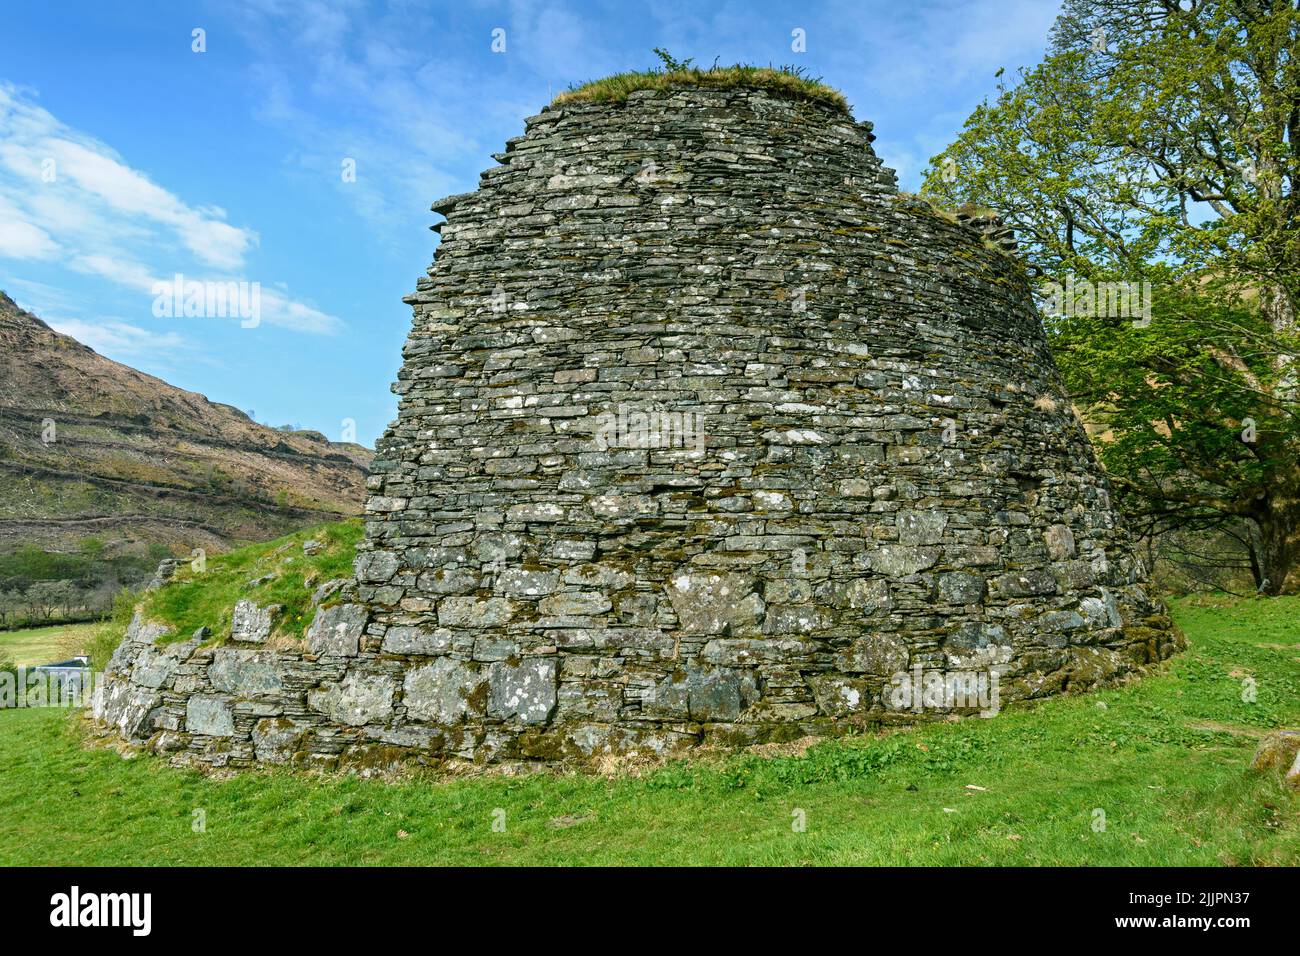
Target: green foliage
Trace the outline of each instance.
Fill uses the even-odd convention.
[[[666,49],[657,47],[651,51],[660,59],[664,71],[670,73],[689,71],[693,62],[693,58],[689,58],[683,61],[680,61],[673,57]]]
[[[134,612],[134,608],[140,596],[130,588],[123,586],[114,596],[111,607],[110,622],[114,625],[119,626],[124,629],[128,626]]]
[[[0,713],[0,864],[95,865],[126,859],[153,865],[507,864],[524,865],[1300,865],[1300,795],[1285,790],[1280,773],[1257,774],[1248,768],[1258,734],[1265,728],[1300,724],[1300,661],[1296,652],[1300,599],[1181,601],[1174,609],[1191,647],[1142,680],[1102,692],[1009,708],[997,716],[815,744],[802,754],[765,758],[752,753],[677,761],[645,775],[595,776],[547,773],[451,779],[420,775],[397,783],[275,769],[208,779],[149,756],[125,762],[112,750],[85,747],[81,724],[56,710]],[[208,833],[190,830],[195,805],[208,809]],[[1242,698],[1247,675],[1259,684],[1256,704]],[[1107,815],[1104,832],[1091,827],[1098,807]],[[505,832],[492,830],[497,808],[505,811]],[[804,833],[791,826],[797,809],[807,821]]]
[[[1150,283],[1155,301],[1149,327],[1135,329],[1132,314],[1049,319],[1049,334],[1072,397],[1087,420],[1105,435],[1101,453],[1128,505],[1151,531],[1192,527],[1237,537],[1247,549],[1256,583],[1264,593],[1300,591],[1300,426],[1295,360],[1300,348],[1295,318],[1300,285],[1300,148],[1295,123],[1300,111],[1300,11],[1292,4],[1235,4],[1214,0],[1188,5],[1067,0],[1047,56],[973,111],[956,141],[932,160],[923,187],[929,196],[950,204],[969,202],[993,208],[1015,229],[1021,249],[1045,280]]]
[[[12,553],[0,555],[0,586],[25,588],[38,581],[59,580],[74,580],[80,582],[91,581],[93,561],[86,553],[64,553],[46,552],[32,544],[22,544]]]
[[[147,581],[160,560],[168,554],[166,547],[159,544],[151,545],[144,554],[132,553],[109,554],[103,540],[89,536],[74,552],[51,552],[26,543],[8,554],[0,554],[0,625],[11,626],[40,622],[86,620],[96,617],[107,610],[111,596],[119,587],[140,585]]]
[[[165,546],[155,544],[144,554],[106,555],[104,543],[96,538],[87,538],[77,552],[49,552],[30,544],[23,544],[12,552],[0,555],[0,588],[26,588],[40,581],[69,581],[80,587],[91,587],[106,581],[136,581],[148,577],[161,559],[169,554]]]
[[[1045,327],[1071,397],[1088,410],[1087,419],[1109,434],[1097,449],[1111,476],[1128,488],[1150,489],[1162,502],[1147,509],[1148,517],[1168,519],[1180,526],[1199,518],[1212,525],[1223,515],[1248,514],[1253,503],[1265,496],[1278,478],[1272,459],[1300,443],[1300,418],[1287,413],[1269,398],[1280,374],[1268,355],[1239,349],[1243,336],[1268,334],[1268,322],[1257,309],[1219,305],[1207,297],[1181,294],[1175,287],[1159,284],[1154,291],[1151,325],[1138,328],[1129,319],[1098,316],[1049,316]],[[1216,356],[1240,354],[1233,368],[1225,369]]]
[[[95,671],[101,671],[105,668],[121,641],[125,630],[125,625],[119,626],[113,620],[95,625],[84,649],[90,660],[91,668]]]
[[[81,544],[81,551],[86,557],[92,561],[96,561],[101,560],[104,554],[106,546],[104,541],[100,538],[92,536],[83,540]]]

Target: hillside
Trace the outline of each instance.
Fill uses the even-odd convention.
[[[0,292],[0,488],[0,555],[27,544],[49,551],[76,551],[88,538],[105,545],[110,553],[162,545],[174,553],[198,547],[218,552],[236,543],[271,538],[308,525],[360,512],[371,451],[359,445],[331,442],[316,432],[284,432],[256,423],[239,410],[176,387],[107,358],[51,328]],[[47,420],[55,423],[54,441],[45,440]]]

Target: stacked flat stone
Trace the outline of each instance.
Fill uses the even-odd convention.
[[[378,445],[353,596],[320,612],[302,651],[225,650],[278,655],[283,697],[194,688],[232,708],[228,735],[205,733],[171,701],[168,747],[199,763],[278,759],[372,763],[391,759],[560,760],[610,752],[669,752],[700,744],[736,745],[854,731],[946,712],[891,708],[887,693],[899,672],[996,671],[1003,702],[1090,686],[1170,655],[1179,642],[1122,527],[1085,434],[1062,392],[1013,242],[996,221],[946,216],[904,195],[870,148],[871,127],[834,108],[755,89],[683,89],[634,92],[624,104],[567,103],[530,118],[475,191],[434,203],[447,217],[434,265],[409,299],[416,313],[396,386],[400,414]],[[649,412],[693,415],[698,442],[680,447],[626,427]],[[265,720],[294,739],[276,750],[253,739]],[[144,725],[133,736],[156,740],[159,729]]]

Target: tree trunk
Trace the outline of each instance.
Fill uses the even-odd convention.
[[[1300,510],[1289,496],[1271,495],[1261,503],[1261,509],[1253,516],[1259,533],[1252,541],[1252,565],[1259,593],[1266,595],[1293,594],[1300,593]]]
[[[1260,298],[1261,309],[1270,323],[1274,333],[1279,339],[1284,340],[1294,333],[1296,320],[1294,302],[1286,289],[1278,286],[1267,286],[1261,289]],[[1274,362],[1280,377],[1276,388],[1279,398],[1286,399],[1293,397],[1296,390],[1296,371],[1293,357],[1286,354],[1278,354]]]

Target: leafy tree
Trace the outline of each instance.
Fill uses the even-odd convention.
[[[1300,14],[1297,3],[1267,0],[1066,0],[1046,58],[973,112],[956,142],[932,161],[924,191],[948,203],[971,202],[994,209],[1012,226],[1032,267],[1059,289],[1069,281],[1151,283],[1151,320],[1067,308],[1046,325],[1075,404],[1102,435],[1101,454],[1120,492],[1153,529],[1196,526],[1240,534],[1261,593],[1300,592],[1300,424],[1297,420],[1296,310],[1300,287],[1300,204],[1295,188],[1300,166]]]

